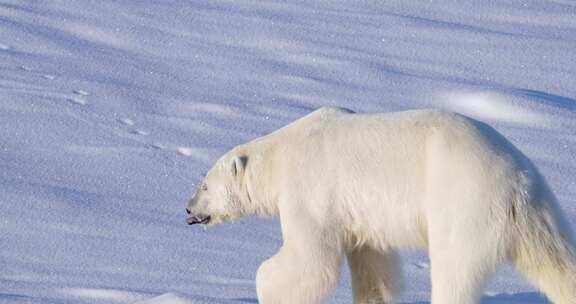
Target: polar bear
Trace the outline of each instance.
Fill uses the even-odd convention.
[[[213,225],[248,215],[280,216],[283,244],[279,251],[259,267],[256,277],[257,294],[260,304],[294,303],[305,304],[319,303],[335,288],[345,256],[351,271],[354,303],[390,303],[400,287],[401,277],[397,250],[404,248],[423,248],[429,251],[431,267],[432,304],[464,304],[479,303],[483,285],[499,264],[509,261],[557,304],[576,304],[576,254],[573,236],[556,200],[543,178],[529,160],[500,134],[485,124],[458,114],[432,110],[419,110],[382,114],[357,114],[341,108],[322,108],[277,131],[234,148],[217,161],[191,199],[186,209],[189,214],[188,223]]]

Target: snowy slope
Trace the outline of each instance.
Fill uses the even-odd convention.
[[[259,264],[276,251],[281,241],[277,221],[253,218],[207,230],[185,226],[185,203],[199,180],[214,160],[233,146],[269,132],[321,106],[338,105],[363,113],[430,107],[454,110],[491,123],[536,162],[553,187],[572,224],[576,228],[576,4],[572,1],[447,1],[439,2],[373,1],[353,5],[346,1],[152,1],[34,1],[0,0],[0,303],[255,303],[254,275]],[[525,280],[505,266],[488,286],[483,303],[546,303]],[[401,299],[405,303],[429,303],[428,260],[422,252],[405,252],[406,290]],[[350,303],[351,294],[346,274],[329,303]]]

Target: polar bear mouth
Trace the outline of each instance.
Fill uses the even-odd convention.
[[[210,221],[211,217],[209,216],[192,216],[187,219],[187,221],[188,225],[201,224],[206,224]]]

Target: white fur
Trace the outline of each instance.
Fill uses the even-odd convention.
[[[304,304],[320,303],[337,284],[343,257],[347,257],[351,269],[354,303],[390,303],[400,284],[400,274],[396,251],[401,248],[426,248],[431,256],[432,304],[478,304],[486,280],[502,262],[511,261],[556,304],[576,304],[576,263],[573,238],[556,201],[544,180],[526,157],[493,129],[482,123],[457,114],[435,111],[413,111],[375,115],[355,114],[343,109],[322,108],[275,132],[235,148],[220,159],[205,179],[206,190],[198,190],[188,206],[193,213],[213,216],[211,224],[251,214],[279,215],[284,243],[279,252],[261,265],[257,274],[257,293],[261,304],[293,303]]]

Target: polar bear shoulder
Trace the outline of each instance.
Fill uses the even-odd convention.
[[[289,129],[300,128],[307,125],[316,125],[318,124],[346,114],[355,114],[355,112],[349,109],[340,107],[323,107],[318,109],[286,126],[285,129]]]
[[[257,143],[267,142],[271,140],[275,142],[291,142],[286,140],[286,136],[292,138],[296,136],[304,134],[311,130],[316,129],[330,121],[344,115],[355,114],[352,110],[340,107],[331,107],[327,106],[314,111],[305,116],[300,118],[285,126],[260,138],[258,138],[241,146],[245,147],[253,145]]]

